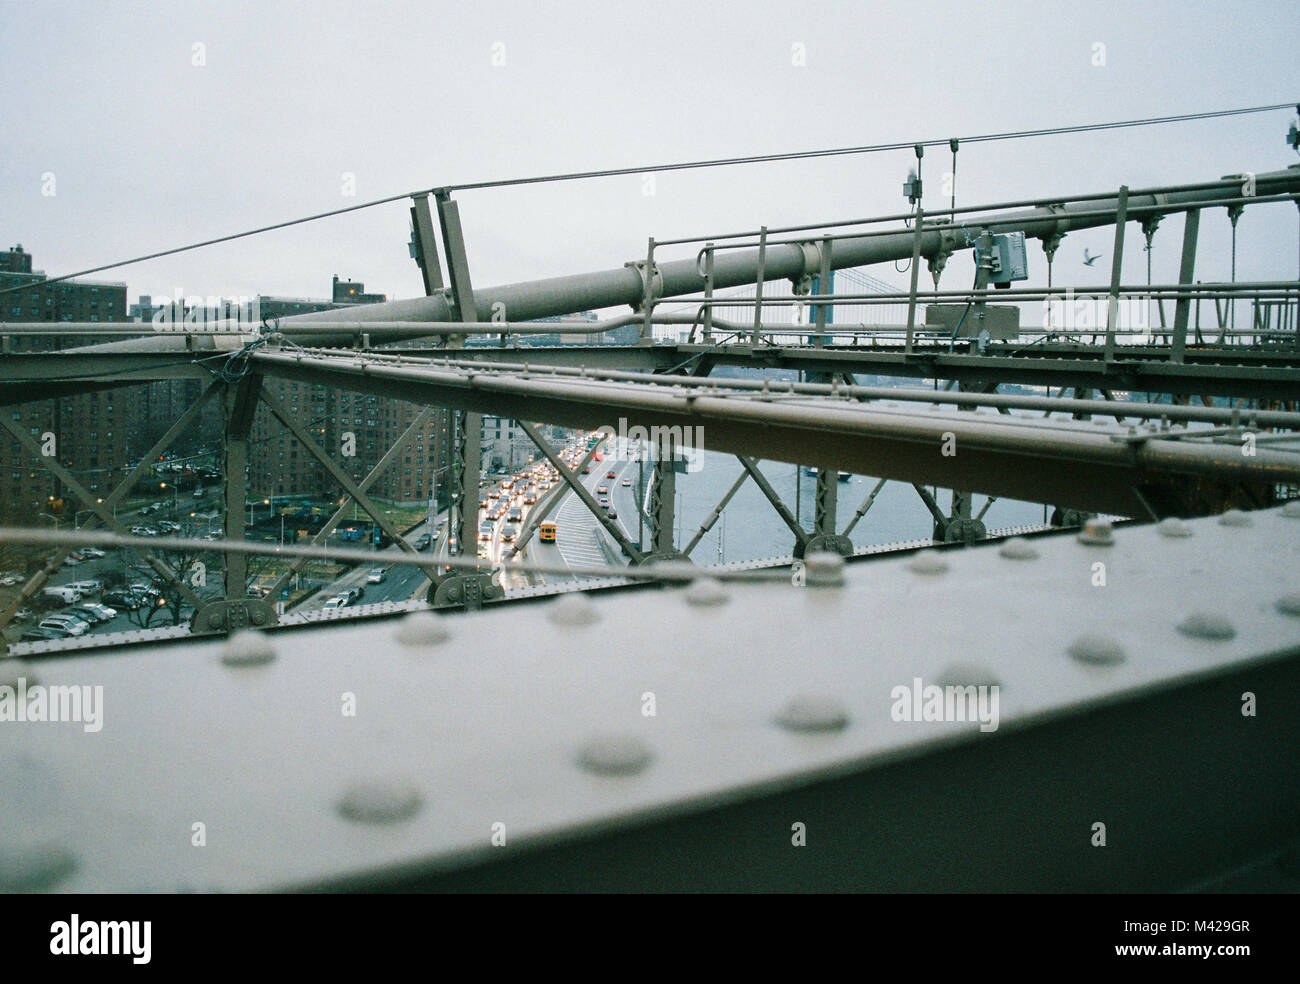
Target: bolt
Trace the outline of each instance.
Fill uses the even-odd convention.
[[[915,554],[908,565],[909,569],[916,573],[926,575],[935,575],[943,573],[949,569],[947,563],[937,552],[928,550]]]
[[[847,726],[849,719],[847,711],[839,701],[830,698],[813,695],[799,695],[787,703],[776,720],[779,725],[787,730],[797,732],[816,732],[839,731]]]
[[[1083,528],[1077,538],[1081,544],[1096,546],[1108,546],[1114,544],[1113,527],[1110,522],[1102,519],[1093,518],[1085,521]]]
[[[1068,649],[1069,655],[1077,661],[1090,664],[1105,665],[1119,664],[1127,657],[1119,643],[1109,636],[1093,633],[1088,633],[1077,638]]]
[[[725,603],[729,600],[729,596],[724,585],[718,579],[705,577],[695,580],[684,590],[684,597],[689,604],[699,607],[717,606]]]
[[[1235,636],[1235,629],[1227,618],[1216,614],[1200,612],[1189,616],[1177,626],[1178,631],[1189,636],[1211,640],[1221,641],[1230,639]]]
[[[25,679],[27,686],[31,686],[38,682],[36,676],[26,664],[17,659],[11,658],[0,660],[0,687],[6,686],[16,689],[19,679]]]
[[[1300,616],[1300,592],[1293,592],[1282,597],[1276,603],[1277,610],[1288,615]]]
[[[42,844],[25,848],[0,850],[0,890],[20,892],[38,892],[46,890],[69,875],[76,867],[75,858],[65,849],[56,845]]]
[[[1012,537],[1004,542],[999,549],[999,555],[1005,558],[1015,560],[1035,560],[1039,555],[1038,551],[1023,537]]]
[[[412,646],[435,645],[448,639],[450,635],[445,619],[428,612],[417,612],[407,616],[399,622],[394,635],[399,643]]]
[[[1253,521],[1250,516],[1239,510],[1232,509],[1227,511],[1220,516],[1218,524],[1231,527],[1244,527],[1253,525]]]
[[[590,740],[579,749],[578,763],[589,772],[604,775],[630,775],[643,771],[652,760],[653,754],[648,745],[639,737],[631,735],[601,735]]]
[[[548,617],[553,624],[568,626],[583,626],[592,624],[599,620],[600,615],[590,600],[583,594],[564,594],[549,607]]]
[[[275,649],[270,640],[262,634],[248,630],[241,630],[229,638],[221,652],[221,663],[230,666],[253,666],[268,663],[275,659]]]
[[[252,613],[251,619],[254,624],[263,625],[266,619],[264,612],[257,610]]]
[[[804,558],[805,563],[806,585],[811,586],[843,586],[845,562],[841,554],[825,551],[817,551],[809,554]]]
[[[372,779],[355,784],[349,788],[338,804],[339,811],[346,818],[357,822],[381,824],[407,820],[419,810],[422,800],[420,794],[414,787],[402,781],[387,779]]]
[[[1169,538],[1184,538],[1193,536],[1193,530],[1185,523],[1176,517],[1169,517],[1157,523],[1157,529],[1160,535]]]
[[[219,627],[223,624],[223,616],[218,612],[214,612],[209,615],[207,620],[209,625],[214,628]]]

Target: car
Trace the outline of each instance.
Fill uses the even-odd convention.
[[[7,574],[0,578],[0,586],[8,587],[21,583],[24,579],[21,575],[15,574]]]
[[[48,600],[56,600],[68,604],[74,603],[80,601],[83,597],[82,593],[71,587],[64,585],[62,586],[51,586],[45,587],[42,591],[42,597]]]
[[[346,598],[350,604],[354,604],[364,596],[364,588],[359,585],[354,585],[345,588],[338,593],[338,596]]]
[[[623,487],[629,487],[633,484],[630,479],[623,479],[621,483]]]
[[[60,629],[50,628],[44,628],[38,626],[24,632],[21,637],[21,641],[44,641],[62,639],[71,637],[71,633],[65,631]]]
[[[342,595],[337,595],[327,600],[323,606],[323,610],[330,611],[337,610],[346,607],[350,604],[350,600]]]
[[[522,511],[520,507],[513,507],[508,511],[507,518],[507,522],[518,523],[522,521]]]
[[[415,544],[416,550],[423,551],[429,549],[432,543],[432,536],[428,533],[424,533],[416,540]]]
[[[135,582],[129,586],[129,590],[134,593],[146,596],[157,597],[161,597],[161,592],[154,584],[145,582]]]
[[[136,610],[142,607],[144,600],[142,596],[126,590],[105,591],[100,600],[105,604],[113,606],[118,609]]]
[[[16,621],[25,621],[31,619],[34,613],[31,608],[23,607],[14,612],[13,619]]]
[[[141,525],[135,525],[130,528],[130,534],[137,536],[146,536],[150,535],[149,530],[151,528]]]
[[[613,519],[617,518],[617,511],[613,506],[609,506],[606,510],[606,514],[608,518]]]
[[[70,636],[79,637],[89,631],[89,624],[71,615],[62,614],[48,616],[38,624],[38,628],[54,629],[65,632]]]
[[[615,471],[611,470],[607,472],[606,477],[608,479],[615,479],[617,476]]]
[[[79,565],[83,562],[73,555],[69,555],[62,560],[62,565],[70,567]]]
[[[68,610],[68,613],[80,618],[89,619],[91,624],[98,624],[110,621],[118,614],[114,609],[92,603],[83,603]]]
[[[516,534],[514,530],[508,528],[503,531],[501,538],[503,543],[513,543],[516,538]]]
[[[104,558],[106,555],[105,551],[95,548],[83,548],[81,552],[87,559],[95,559]]]
[[[598,495],[607,495],[609,491],[608,487],[604,485],[601,485],[597,487],[596,491]]]
[[[384,583],[387,571],[383,568],[373,568],[367,576],[367,583],[374,584]]]
[[[538,497],[536,493],[530,493],[524,497],[524,504],[529,505],[534,505],[538,502]]]
[[[590,465],[582,467],[581,474],[590,474]]]
[[[72,588],[81,592],[83,597],[92,594],[97,594],[101,592],[103,588],[102,582],[97,580],[80,580],[69,583],[67,586]]]

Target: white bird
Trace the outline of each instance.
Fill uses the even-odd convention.
[[[1087,266],[1091,266],[1104,254],[1091,254],[1089,250],[1085,247],[1083,263]]]

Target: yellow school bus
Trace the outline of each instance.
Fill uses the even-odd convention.
[[[540,524],[539,529],[539,538],[541,542],[548,543],[555,543],[557,530],[556,523],[548,521]]]

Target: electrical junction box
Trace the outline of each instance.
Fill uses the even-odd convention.
[[[991,283],[998,287],[1009,287],[1012,282],[1028,279],[1027,257],[1024,234],[1020,232],[993,236]]]
[[[928,329],[939,330],[949,334],[957,332],[956,338],[977,339],[983,329],[991,340],[1009,340],[1018,338],[1020,307],[1007,305],[985,305],[982,310],[977,305],[953,304],[931,304],[925,308],[925,324]]]

